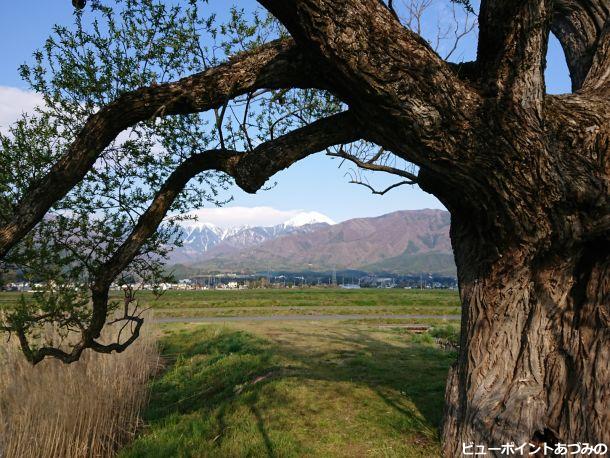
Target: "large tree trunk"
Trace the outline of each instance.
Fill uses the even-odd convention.
[[[463,304],[461,346],[458,360],[450,374],[447,386],[445,419],[443,431],[444,457],[462,456],[462,445],[471,443],[494,447],[514,441],[517,446],[526,443],[610,443],[610,331],[610,241],[601,239],[563,249],[546,247],[541,254],[540,243],[533,246],[517,239],[494,252],[495,234],[480,231],[472,219],[453,215],[452,236],[458,269],[461,299]],[[487,456],[502,456],[499,451],[490,451]],[[531,450],[526,445],[525,454]]]
[[[460,357],[449,378],[444,432],[444,456],[451,458],[462,455],[462,442],[497,447],[505,443],[610,442],[609,404],[610,400],[609,338],[610,300],[610,0],[481,0],[477,62],[449,66],[418,36],[404,28],[382,0],[258,0],[289,30],[296,47],[282,42],[180,82],[136,91],[105,107],[90,119],[66,156],[22,201],[11,219],[0,230],[0,257],[36,224],[53,203],[81,179],[108,142],[122,129],[151,116],[197,112],[220,106],[231,98],[254,90],[299,87],[325,88],[349,107],[362,139],[375,143],[419,167],[418,184],[438,197],[452,213],[452,240],[457,262],[463,311]],[[575,94],[549,97],[545,92],[544,71],[549,31],[551,27],[565,49]],[[272,141],[271,151],[282,153],[267,164],[268,156],[261,156],[260,170],[268,173],[285,167],[283,147]],[[114,111],[122,111],[142,95],[151,100],[138,116],[118,120]],[[233,176],[243,184],[257,158],[246,159],[243,171]],[[103,137],[91,136],[100,120],[108,120]],[[321,146],[331,137],[326,137],[308,144]],[[262,171],[251,189],[261,186]],[[351,133],[340,141],[354,141]]]
[[[455,66],[451,72],[420,39],[402,28],[381,2],[358,0],[339,2],[328,0],[258,0],[284,24],[298,43],[331,66],[331,90],[347,103],[367,130],[365,138],[419,166],[418,184],[439,198],[452,213],[452,239],[457,263],[463,311],[460,357],[448,384],[446,418],[443,435],[445,457],[462,456],[462,442],[498,447],[505,443],[610,442],[607,407],[610,400],[609,338],[610,226],[610,116],[607,103],[610,60],[610,25],[607,1],[561,1],[562,9],[552,0],[482,0],[479,13],[480,37],[475,65]],[[546,96],[544,74],[549,32],[553,22],[564,47],[579,41],[569,59],[580,93],[564,96]]]

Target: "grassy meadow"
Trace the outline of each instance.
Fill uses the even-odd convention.
[[[168,291],[157,297],[148,291],[138,292],[139,303],[144,307],[153,309],[157,319],[177,317],[185,318],[212,317],[280,316],[291,315],[347,315],[351,314],[368,315],[408,314],[435,315],[460,315],[459,297],[456,291],[446,290],[363,289],[353,290],[322,288],[307,288],[305,289],[275,289]],[[0,308],[10,308],[16,305],[22,293],[12,292],[2,292],[0,296]],[[25,293],[26,301],[31,293]],[[112,292],[118,296],[119,292]]]
[[[433,457],[439,455],[438,428],[441,418],[445,380],[448,369],[455,358],[455,352],[440,349],[430,334],[410,334],[403,329],[341,323],[305,323],[276,322],[225,326],[197,325],[165,325],[161,346],[168,365],[164,374],[151,384],[151,401],[143,416],[146,426],[139,437],[120,453],[121,457],[233,457],[250,456],[273,457],[349,457],[368,456]],[[444,325],[441,330],[446,334],[448,325]]]
[[[454,291],[305,289],[300,290],[171,291],[156,299],[150,293],[140,292],[141,304],[153,308],[155,317],[172,316],[185,317],[278,315],[275,321],[227,322],[223,324],[177,323],[157,324],[157,341],[163,368],[147,382],[149,403],[139,412],[137,432],[129,432],[132,440],[117,452],[122,457],[439,457],[438,428],[441,420],[446,374],[456,355],[451,346],[440,345],[436,338],[457,343],[458,322],[438,319],[341,319],[341,314],[459,314],[458,294]],[[433,327],[427,332],[416,335],[401,325],[425,322]],[[19,294],[2,293],[0,299],[4,307],[11,307]],[[311,315],[311,320],[291,321],[286,313]],[[316,314],[337,314],[336,321],[316,321]],[[53,456],[94,456],[85,445],[80,453]],[[91,418],[96,418],[97,412],[89,410]]]
[[[142,306],[154,309],[156,316],[160,313],[165,314],[204,310],[206,316],[212,316],[216,313],[222,314],[231,309],[245,311],[251,309],[258,314],[266,309],[275,311],[307,309],[316,310],[326,309],[335,310],[345,309],[367,314],[366,309],[383,310],[392,310],[398,313],[408,312],[417,313],[434,313],[434,311],[460,314],[460,303],[457,291],[451,290],[358,289],[306,288],[302,289],[271,289],[167,291],[157,298],[151,291],[139,291],[137,296]],[[0,292],[0,308],[10,308],[15,306],[23,294],[18,292]],[[110,294],[120,297],[121,293],[115,291]],[[27,301],[31,293],[23,293]]]
[[[149,292],[140,293],[141,301],[156,309],[189,308],[273,307],[373,307],[389,306],[412,307],[460,307],[459,298],[455,290],[420,290],[363,288],[362,289],[314,288],[303,289],[265,289],[231,290],[181,291],[168,291],[157,299]]]

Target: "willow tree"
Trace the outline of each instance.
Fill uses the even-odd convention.
[[[68,350],[51,345],[31,347],[27,333],[41,321],[59,319],[50,306],[44,314],[28,310],[3,326],[18,335],[26,354],[34,363],[50,355],[68,362],[76,360],[85,348],[101,351],[122,351],[137,335],[137,331],[126,342],[100,343],[100,333],[109,316],[108,290],[112,281],[146,250],[146,245],[193,176],[206,172],[230,177],[247,192],[256,192],[277,171],[326,148],[363,141],[417,166],[416,174],[377,163],[385,154],[378,153],[365,158],[341,147],[334,153],[365,168],[395,172],[438,198],[452,214],[451,235],[457,266],[463,309],[460,353],[448,379],[443,433],[444,453],[447,457],[460,456],[463,443],[610,442],[610,330],[610,152],[610,4],[605,0],[483,0],[480,5],[477,61],[457,64],[447,62],[419,35],[404,25],[390,3],[371,0],[258,0],[282,26],[274,40],[257,39],[224,63],[197,61],[200,71],[176,81],[134,80],[103,100],[74,100],[71,110],[90,109],[77,119],[72,138],[60,127],[54,134],[66,139],[60,156],[44,155],[48,167],[26,179],[15,199],[4,204],[0,232],[0,255],[9,257],[30,236],[30,252],[45,238],[28,235],[50,219],[44,216],[76,191],[100,170],[99,162],[120,132],[147,124],[156,138],[170,136],[183,152],[162,163],[164,172],[148,176],[150,184],[160,184],[128,230],[118,232],[120,243],[104,242],[98,264],[87,275],[91,293],[72,316],[80,339]],[[214,113],[215,131],[212,148],[184,148],[175,132],[198,132],[197,126],[171,126],[158,130],[152,122],[208,111]],[[547,46],[551,30],[563,45],[572,82],[572,94],[554,96],[546,94],[544,75]],[[242,110],[260,96],[273,119],[258,120],[255,138],[247,133],[249,115],[229,129],[232,142],[226,140],[224,120],[230,101],[241,100]],[[319,99],[296,121],[274,130],[280,119],[296,119],[283,107],[297,105],[312,94]],[[62,100],[62,91],[49,91],[39,79],[39,89],[55,96],[46,101],[52,106]],[[91,77],[87,72],[72,72],[69,82]],[[96,92],[103,79],[80,90]],[[125,309],[123,319],[141,323]],[[184,65],[179,70],[197,70],[197,65]],[[159,167],[153,154],[145,160]],[[233,29],[248,34],[247,25]],[[201,50],[194,46],[187,50],[195,55]],[[18,142],[6,146],[20,151]],[[286,104],[287,93],[297,98]],[[88,199],[69,199],[75,205]]]

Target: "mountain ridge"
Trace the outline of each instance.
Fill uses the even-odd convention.
[[[274,239],[282,235],[298,232],[306,232],[314,229],[322,225],[329,225],[329,223],[316,221],[333,221],[323,215],[317,217],[311,212],[296,216],[283,223],[271,226],[251,226],[247,225],[225,228],[206,222],[189,223],[182,227],[182,246],[172,251],[169,259],[171,263],[191,264],[200,260],[261,244],[269,240]]]
[[[448,212],[441,210],[425,209],[399,211],[375,217],[351,219],[337,224],[322,222],[305,223],[301,225],[287,225],[283,223],[275,226],[239,228],[222,238],[207,226],[198,232],[194,230],[189,233],[184,246],[171,258],[174,263],[194,267],[201,271],[214,272],[234,272],[251,273],[270,270],[303,271],[326,271],[336,269],[347,269],[404,274],[428,272],[455,276],[455,267],[449,236],[450,217]]]

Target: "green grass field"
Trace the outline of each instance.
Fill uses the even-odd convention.
[[[282,323],[233,324],[229,327],[202,325],[163,326],[162,346],[169,365],[152,384],[151,402],[143,418],[147,425],[140,437],[120,454],[124,457],[240,457],[244,456],[279,457],[356,457],[363,456],[430,457],[439,456],[438,429],[441,418],[445,377],[456,353],[439,349],[430,334],[412,335],[401,329],[342,323]],[[455,328],[444,326],[441,331],[455,333]]]
[[[280,315],[351,314],[408,314],[451,315],[460,313],[460,302],[456,291],[442,290],[367,289],[350,290],[319,288],[306,289],[265,289],[243,290],[168,291],[159,297],[145,291],[138,293],[140,305],[154,309],[156,318],[182,317],[186,318],[211,317]],[[9,308],[14,306],[21,297],[21,293],[3,291],[0,295],[0,308]],[[119,297],[120,292],[112,292],[113,296]],[[26,301],[32,293],[25,293]]]
[[[459,299],[456,291],[446,290],[367,289],[351,290],[322,288],[308,288],[304,289],[263,289],[241,290],[173,291],[167,292],[156,300],[151,293],[144,292],[140,294],[141,302],[156,309],[169,308],[179,308],[202,307],[211,308],[234,307],[267,307],[274,306],[289,307],[293,306],[310,307],[330,306],[335,307],[349,306],[353,307],[366,306],[435,306],[460,307]]]
[[[448,369],[456,357],[455,352],[443,349],[436,343],[433,335],[456,343],[458,323],[432,319],[341,319],[340,315],[401,314],[460,314],[459,300],[456,291],[384,289],[340,290],[314,288],[299,290],[171,291],[156,299],[149,293],[139,293],[141,306],[154,308],[155,317],[198,317],[278,315],[278,321],[233,322],[222,325],[186,323],[158,324],[164,367],[151,383],[151,397],[140,434],[119,455],[124,457],[439,457],[438,428],[441,420],[445,381]],[[399,325],[424,322],[435,326],[425,334],[413,334]],[[0,302],[5,308],[14,305],[20,296],[15,293],[1,293]],[[291,321],[284,318],[288,314],[312,314],[312,321]],[[338,319],[331,321],[314,321],[318,314],[336,314]]]
[[[442,290],[368,289],[364,288],[352,290],[324,288],[306,288],[302,289],[265,289],[231,290],[168,291],[157,298],[150,292],[144,291],[137,293],[142,304],[158,309],[163,308],[218,307],[237,307],[300,306],[375,306],[379,305],[390,306],[444,306],[459,307],[459,300],[457,292],[453,290]],[[22,293],[17,292],[0,292],[0,306],[6,307],[17,303]],[[118,296],[121,292],[112,292],[112,296]],[[32,293],[25,293],[26,298]]]
[[[147,426],[133,444],[122,452],[122,457],[159,457],[172,456],[195,457],[350,457],[367,456],[400,457],[439,457],[438,427],[441,419],[446,373],[456,353],[439,349],[431,334],[457,341],[457,323],[440,325],[427,334],[414,335],[398,327],[381,326],[416,321],[384,319],[369,321],[298,322],[288,321],[228,324],[224,326],[185,324],[162,325],[162,349],[167,362],[166,370],[152,384],[151,402],[143,418]],[[155,308],[155,316],[228,316],[343,313],[459,313],[459,299],[453,291],[304,289],[300,290],[270,290],[171,292],[156,300],[144,293],[141,302]]]
[[[455,291],[423,291],[392,289],[363,289],[359,290],[319,289],[306,289],[218,291],[170,291],[156,299],[149,293],[141,293],[140,300],[143,306],[152,307],[155,311],[155,318],[182,317],[186,318],[209,317],[250,316],[318,315],[329,314],[337,315],[354,314],[413,314],[448,315],[460,313],[459,300]]]

